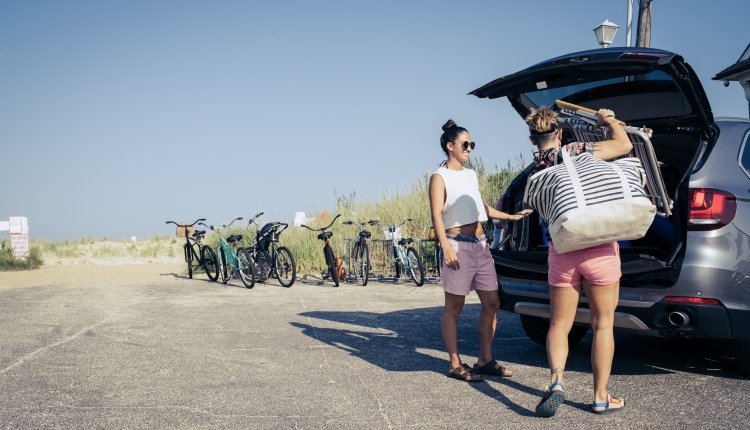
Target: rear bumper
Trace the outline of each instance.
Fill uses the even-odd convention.
[[[616,310],[614,324],[616,328],[659,337],[709,338],[726,339],[739,339],[750,340],[750,310],[738,309],[728,309],[722,305],[702,305],[666,302],[662,301],[651,303],[637,301],[621,300]],[[549,319],[550,311],[548,296],[546,293],[519,290],[502,286],[500,292],[504,309],[515,313]],[[589,323],[591,317],[584,298],[577,311],[575,323],[584,325]],[[668,319],[672,312],[680,312],[688,320],[684,325],[677,326]]]

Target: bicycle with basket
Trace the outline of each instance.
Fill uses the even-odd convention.
[[[256,239],[249,247],[245,248],[249,253],[255,265],[257,281],[263,282],[271,278],[276,278],[283,287],[291,287],[294,283],[296,279],[296,263],[292,253],[286,246],[278,246],[279,238],[282,232],[288,228],[288,223],[274,222],[267,223],[258,229],[257,219],[265,213],[261,212],[248,221],[248,227],[252,224],[256,224]]]
[[[202,217],[191,224],[179,224],[174,221],[166,221],[166,224],[175,224],[177,227],[176,233],[178,237],[185,237],[185,243],[183,246],[184,258],[188,267],[188,276],[191,280],[193,277],[194,266],[202,268],[207,275],[210,281],[215,281],[218,277],[218,267],[216,255],[211,247],[202,243],[206,233],[206,231],[195,230],[195,225],[206,220]]]

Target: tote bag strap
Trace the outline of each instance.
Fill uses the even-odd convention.
[[[587,207],[582,189],[582,185],[574,164],[567,150],[563,147],[561,147],[562,155],[563,162],[567,170],[572,183],[572,187],[574,192],[578,208],[583,208]]]
[[[618,176],[619,176],[621,183],[625,200],[633,200],[632,191],[625,175],[622,169],[614,162],[609,162],[609,164]]]

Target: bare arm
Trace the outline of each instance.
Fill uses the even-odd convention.
[[[435,230],[435,234],[442,248],[445,250],[450,248],[446,234],[442,216],[443,210],[445,206],[446,191],[445,184],[442,178],[439,174],[433,174],[430,179],[428,191],[429,196],[432,221]]]
[[[525,209],[513,215],[500,211],[484,203],[485,210],[488,218],[494,219],[507,220],[513,221],[521,219],[533,213],[533,210],[529,209]]]
[[[625,131],[614,116],[614,112],[608,109],[601,109],[597,112],[601,116],[601,121],[607,123],[612,132],[612,139],[595,143],[593,149],[593,155],[598,158],[604,160],[612,160],[630,153],[633,147]]]

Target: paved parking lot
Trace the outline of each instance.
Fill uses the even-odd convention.
[[[547,379],[545,350],[526,338],[516,315],[502,312],[494,346],[499,360],[514,369],[514,378],[492,378],[475,386],[444,377],[448,366],[439,329],[443,289],[433,283],[420,288],[408,284],[372,283],[367,286],[344,284],[340,287],[299,282],[288,290],[272,283],[247,290],[238,282],[230,286],[182,278],[180,265],[153,265],[120,269],[116,277],[98,267],[83,281],[67,282],[64,276],[40,276],[37,284],[31,274],[22,282],[0,276],[0,428],[123,428],[364,429],[417,428],[747,428],[747,405],[750,400],[750,380],[731,371],[731,361],[720,344],[668,341],[618,333],[611,392],[628,400],[627,409],[611,416],[596,416],[588,412],[592,394],[589,359],[590,335],[571,353],[567,375],[567,402],[551,420],[535,418],[532,413]],[[473,296],[462,313],[460,347],[467,362],[473,365],[478,349],[475,323],[480,307]]]

